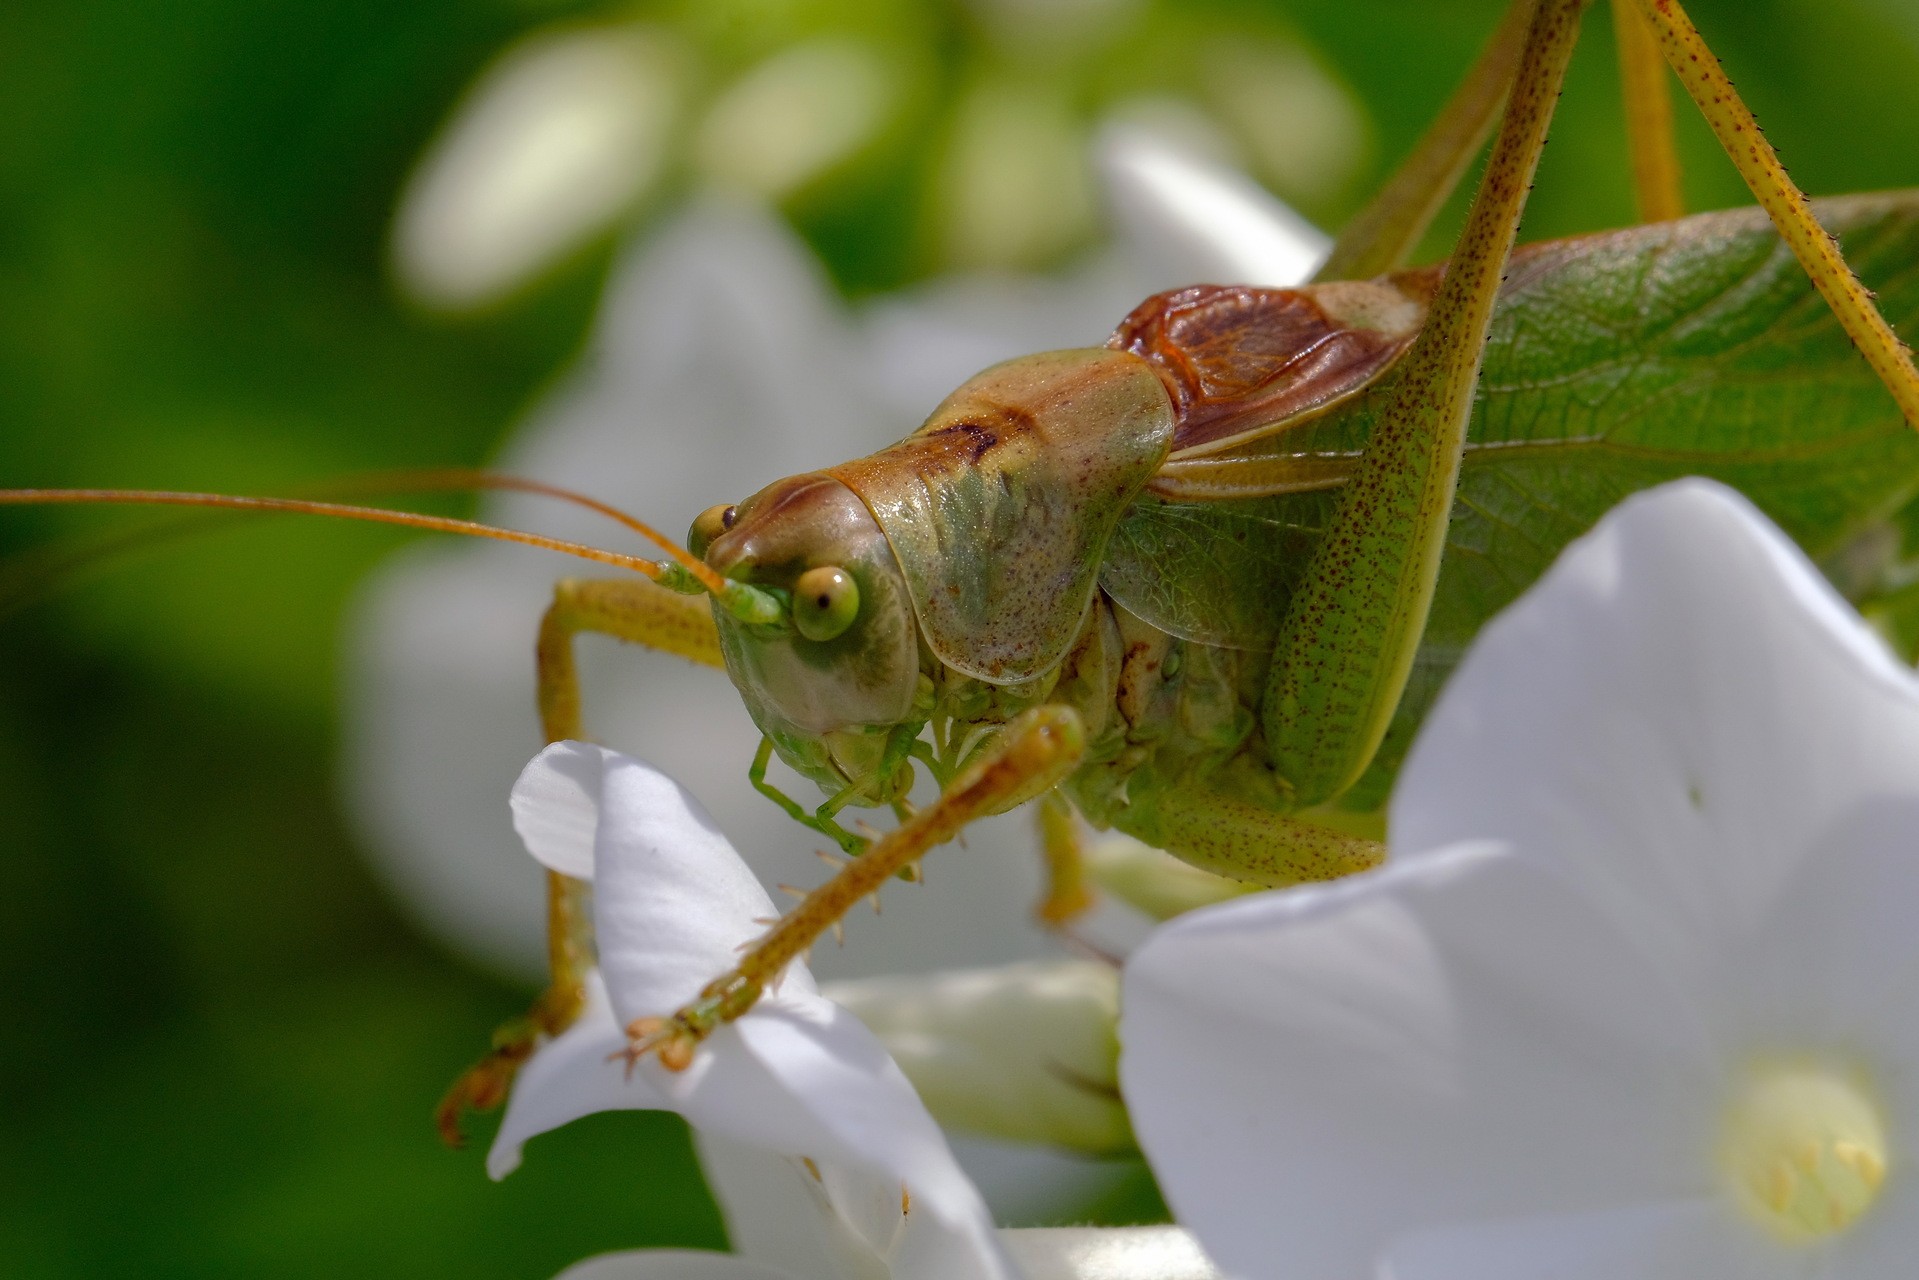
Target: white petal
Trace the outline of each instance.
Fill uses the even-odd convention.
[[[624,1024],[643,1016],[665,1016],[692,999],[713,979],[733,968],[742,945],[761,934],[777,912],[764,890],[698,801],[675,781],[640,760],[594,746],[602,762],[599,820],[596,832],[594,918],[600,960],[617,1015]],[[796,961],[782,979],[781,990],[812,990],[804,964]]]
[[[1163,264],[1165,278],[1185,284],[1198,282],[1286,287],[1306,282],[1331,248],[1330,239],[1243,173],[1207,161],[1168,142],[1163,136],[1144,126],[1114,123],[1102,128],[1097,150],[1099,170],[1118,221],[1136,255]]]
[[[1752,1226],[1731,1219],[1721,1204],[1709,1201],[1663,1203],[1552,1217],[1474,1224],[1425,1232],[1396,1243],[1381,1261],[1379,1280],[1625,1280],[1787,1280],[1812,1274],[1805,1253],[1780,1247]]]
[[[1220,1280],[1220,1274],[1187,1231],[1171,1226],[1106,1228],[1038,1228],[1002,1230],[1000,1237],[1027,1280]]]
[[[557,1275],[553,1280],[794,1280],[793,1272],[725,1254],[690,1250],[639,1250],[602,1254],[575,1264]]]
[[[577,741],[551,744],[526,765],[512,790],[509,802],[515,829],[532,857],[546,868],[577,879],[591,881],[594,876],[594,852],[599,816],[603,759],[600,748]]]
[[[1112,966],[1088,961],[1051,961],[923,975],[898,975],[830,985],[824,993],[876,1033],[936,1117],[948,1127],[1017,1140],[1055,1145],[1098,1155],[1131,1151],[1131,1132],[1116,1088],[1118,977]]]
[[[1122,1079],[1137,1135],[1176,1214],[1229,1274],[1323,1280],[1362,1275],[1385,1241],[1407,1230],[1493,1214],[1559,1212],[1666,1195],[1701,1195],[1710,1181],[1713,1066],[1699,1013],[1621,934],[1546,867],[1483,847],[1460,847],[1330,888],[1266,894],[1190,914],[1159,930],[1129,964],[1124,995]]]
[[[937,1126],[877,1040],[851,1015],[817,996],[773,1001],[712,1035],[688,1071],[672,1076],[648,1062],[640,1068],[696,1128],[853,1174],[885,1177],[887,1205],[896,1185],[910,1192],[912,1206],[893,1249],[916,1259],[911,1275],[973,1277],[1002,1275],[1004,1266],[991,1235],[991,1220],[979,1195],[959,1168]],[[840,1213],[868,1237],[879,1231],[870,1221],[868,1197],[856,1184],[835,1184],[841,1192]]]
[[[1486,628],[1441,697],[1403,771],[1390,818],[1395,847],[1403,855],[1465,839],[1496,838],[1562,865],[1671,973],[1703,991],[1771,915],[1779,893],[1830,828],[1860,805],[1919,792],[1919,689],[1798,550],[1732,490],[1694,479],[1631,497],[1568,550],[1535,588]]]
[[[1839,1064],[1863,1069],[1872,1080],[1894,1134],[1919,1135],[1919,1020],[1911,1012],[1912,993],[1919,984],[1919,930],[1913,927],[1912,904],[1919,901],[1919,859],[1914,856],[1914,833],[1919,830],[1919,798],[1898,798],[1867,805],[1821,836],[1751,947],[1730,961],[1725,1025],[1729,1052],[1736,1056],[1828,1052]]]
[[[693,1135],[703,1171],[722,1212],[733,1249],[742,1257],[780,1266],[803,1280],[843,1280],[868,1274],[885,1275],[885,1265],[872,1244],[852,1230],[824,1200],[823,1186],[801,1159],[697,1129]]]
[[[641,1016],[665,1016],[697,996],[707,983],[733,967],[741,945],[760,934],[777,913],[764,890],[696,799],[675,781],[641,761],[593,744],[565,742],[549,746],[526,767],[511,796],[515,825],[534,857],[553,870],[594,881],[595,933],[601,968],[622,1026]],[[804,965],[795,962],[780,988],[813,989]]]
[[[586,981],[586,1003],[577,1021],[559,1036],[541,1046],[519,1072],[486,1163],[490,1176],[500,1180],[519,1166],[522,1146],[531,1138],[598,1111],[625,1109],[664,1109],[669,1105],[643,1072],[626,1073],[622,1063],[609,1060],[628,1043],[622,1028],[615,1023],[604,985],[596,972]]]

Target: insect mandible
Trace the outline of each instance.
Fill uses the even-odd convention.
[[[1825,233],[1836,232],[1895,316],[1919,308],[1919,196],[1851,197],[1810,212],[1678,6],[1669,0],[1617,0],[1642,228],[1513,252],[1520,217],[1584,6],[1581,0],[1517,0],[1467,80],[1398,174],[1343,234],[1318,284],[1291,291],[1202,285],[1147,300],[1103,348],[1039,354],[994,367],[961,386],[913,436],[875,455],[790,478],[700,516],[684,550],[629,520],[673,555],[660,563],[473,525],[317,503],[117,492],[8,491],[0,501],[152,501],[305,510],[529,541],[639,572],[640,577],[562,582],[539,632],[540,708],[548,740],[581,736],[572,638],[597,631],[727,669],[765,739],[751,777],[794,816],[855,855],[684,1010],[631,1028],[632,1050],[678,1067],[853,905],[973,819],[1037,799],[1053,819],[1074,811],[1229,877],[1272,886],[1344,875],[1379,862],[1379,806],[1419,715],[1470,635],[1620,495],[1674,475],[1707,472],[1740,486],[1813,551],[1834,551],[1919,490],[1919,385],[1909,358]],[[535,1041],[572,1020],[590,955],[581,886],[551,879],[553,982],[524,1027],[454,1086],[441,1115],[497,1101]],[[1678,222],[1661,53],[1700,105],[1764,208]],[[1401,269],[1497,118],[1498,135],[1457,249],[1445,268]],[[825,803],[809,809],[765,783],[772,754],[823,788]],[[840,824],[846,808],[892,806],[900,827],[872,841]],[[1051,913],[1076,908],[1070,839],[1058,839]],[[941,785],[939,799],[914,812],[904,798],[919,769]]]

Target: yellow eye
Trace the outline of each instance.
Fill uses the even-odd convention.
[[[702,558],[713,541],[732,527],[737,518],[737,508],[731,505],[719,504],[704,510],[693,522],[688,536],[688,549],[695,557]]]
[[[798,578],[793,589],[793,614],[795,627],[806,638],[816,641],[830,640],[845,632],[854,620],[859,610],[859,593],[855,581],[842,569],[832,566],[822,566],[807,571]]]

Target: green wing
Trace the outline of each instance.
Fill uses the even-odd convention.
[[[1748,209],[1534,246],[1516,255],[1492,329],[1434,607],[1411,684],[1377,762],[1344,803],[1360,810],[1378,806],[1422,716],[1479,626],[1531,584],[1566,544],[1629,493],[1684,475],[1707,475],[1741,489],[1815,557],[1828,556],[1905,504],[1919,488],[1919,441],[1836,324],[1760,210]],[[1116,530],[1100,580],[1113,597],[1156,626],[1193,640],[1255,650],[1268,648],[1339,490],[1322,489],[1220,501],[1138,499]],[[1896,328],[1909,333],[1919,324],[1919,191],[1826,200],[1816,206]],[[1391,373],[1371,390],[1314,421],[1249,445],[1241,456],[1269,473],[1280,450],[1325,469],[1362,448]]]

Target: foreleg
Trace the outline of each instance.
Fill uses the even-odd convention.
[[[847,861],[829,881],[812,891],[745,951],[737,966],[708,985],[696,1001],[667,1017],[639,1019],[629,1027],[629,1061],[656,1051],[662,1064],[677,1071],[689,1065],[696,1045],[722,1023],[739,1018],[755,1004],[765,988],[860,902],[878,892],[896,874],[979,818],[1000,812],[1048,791],[1076,767],[1085,753],[1084,731],[1076,711],[1051,705],[1030,710],[1008,724],[993,749],[958,775],[936,801],[911,815],[901,826],[874,842],[861,857]]]
[[[554,599],[541,621],[536,649],[538,703],[545,742],[584,738],[580,686],[574,651],[575,638],[582,633],[604,634],[714,667],[723,666],[717,633],[706,598],[681,596],[643,579],[566,579],[556,586]],[[543,1038],[558,1034],[576,1018],[583,1000],[583,978],[593,962],[590,886],[550,871],[546,873],[550,983],[527,1014],[497,1030],[492,1051],[456,1081],[437,1108],[436,1117],[443,1138],[454,1146],[460,1144],[459,1119],[465,1110],[488,1110],[503,1102],[514,1075]]]

